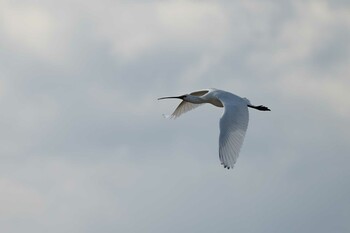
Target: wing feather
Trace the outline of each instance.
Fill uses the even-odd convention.
[[[233,168],[234,164],[235,164],[239,154],[240,149],[243,143],[245,135],[248,125],[249,118],[248,107],[244,102],[240,103],[231,103],[228,101],[224,101],[220,100],[223,102],[225,108],[224,113],[220,121],[219,151],[219,157],[222,165],[226,168]]]
[[[194,104],[189,102],[183,101],[182,101],[175,110],[170,116],[170,118],[175,119],[179,117],[181,115],[202,105],[203,104]],[[208,93],[210,91],[208,90],[199,90],[201,91],[196,91],[189,94],[191,95],[198,96],[202,96]]]
[[[197,91],[190,93],[190,95],[197,96],[202,96],[208,93],[210,91],[208,90],[199,90],[201,91]]]
[[[187,112],[196,108],[201,105],[203,104],[195,104],[184,101],[182,101],[171,115],[170,118],[175,119],[181,115]]]

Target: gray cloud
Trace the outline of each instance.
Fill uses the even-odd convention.
[[[247,232],[349,232],[349,227],[349,144],[349,70],[349,9],[345,1],[269,1],[262,3],[255,1],[230,2],[226,1],[168,1],[164,2],[124,1],[111,2],[75,1],[38,1],[34,4],[20,1],[2,1],[0,5],[3,20],[0,24],[0,108],[0,153],[1,157],[0,174],[0,211],[2,232],[210,232],[232,231]],[[240,157],[234,171],[225,171],[219,164],[217,148],[221,109],[204,106],[174,121],[163,120],[162,113],[171,113],[178,101],[158,102],[157,97],[185,92],[208,87],[217,87],[248,97],[253,103],[266,105],[273,109],[271,113],[250,112],[250,124]]]

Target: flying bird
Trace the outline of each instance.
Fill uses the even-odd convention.
[[[249,118],[248,107],[261,111],[271,111],[268,107],[262,105],[256,106],[251,104],[247,98],[243,98],[229,92],[212,88],[191,92],[193,93],[178,96],[174,96],[158,98],[158,100],[169,99],[181,99],[182,101],[171,115],[166,117],[174,119],[187,112],[205,103],[209,103],[217,107],[224,108],[224,111],[220,121],[219,150],[219,156],[221,164],[228,169],[233,168],[234,165],[238,157],[240,149],[243,143],[248,124]]]

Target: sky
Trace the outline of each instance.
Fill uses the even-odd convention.
[[[176,1],[44,0],[0,0],[0,231],[10,233],[62,233],[130,232],[134,233],[187,232],[197,233],[224,232],[258,233],[263,232],[307,233],[350,232],[350,91],[350,2],[346,0],[214,1],[180,0]],[[247,98],[254,104],[268,106],[272,112],[250,111],[250,122],[240,156],[233,170],[226,170],[220,164],[218,156],[219,119],[223,110],[207,104],[174,120],[163,119],[162,114],[170,114],[178,104],[177,100],[157,101],[157,97],[183,94],[210,87],[226,90]]]

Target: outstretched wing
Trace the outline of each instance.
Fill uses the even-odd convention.
[[[194,104],[189,102],[183,101],[182,101],[175,110],[169,117],[170,118],[175,119],[181,115],[189,111],[194,109],[203,104]],[[210,91],[208,90],[199,90],[201,91],[197,91],[190,93],[190,95],[199,96],[201,96],[206,94]]]
[[[219,151],[219,155],[221,163],[225,168],[233,168],[239,155],[239,152],[244,140],[245,135],[248,125],[249,117],[248,108],[244,100],[236,96],[232,96],[232,97],[241,99],[235,99],[230,101],[225,98],[221,100],[225,108],[224,113],[220,121]]]
[[[208,93],[210,91],[208,90],[199,90],[201,91],[197,91],[190,93],[190,95],[197,96],[202,96]]]
[[[181,115],[201,105],[202,104],[195,104],[184,101],[182,101],[175,110],[169,117],[173,119],[175,119]]]

